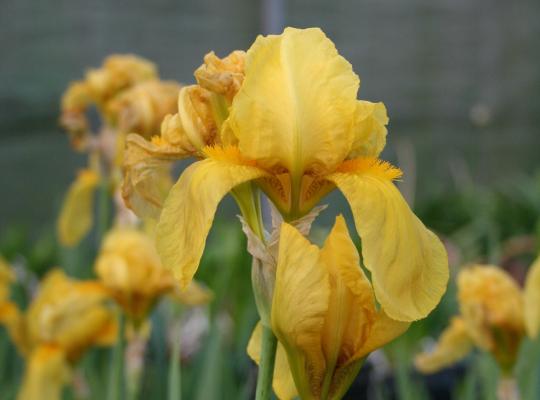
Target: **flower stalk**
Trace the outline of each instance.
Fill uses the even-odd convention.
[[[270,400],[272,395],[272,385],[277,343],[277,339],[270,328],[263,325],[262,341],[261,342],[261,357],[259,365],[259,371],[257,379],[256,400]]]
[[[116,343],[112,353],[112,361],[109,376],[109,384],[107,396],[107,400],[121,400],[125,398],[124,377],[124,359],[125,337],[125,317],[123,312],[119,312],[118,323],[118,335]]]

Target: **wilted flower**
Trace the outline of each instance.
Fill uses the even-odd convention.
[[[503,270],[493,265],[476,265],[462,270],[458,277],[458,298],[461,315],[453,318],[450,326],[443,333],[434,351],[418,355],[415,362],[418,369],[426,373],[435,372],[465,357],[475,346],[492,354],[505,374],[509,374],[515,363],[519,347],[528,327],[530,336],[535,337],[538,332],[533,328],[538,326],[540,316],[538,312],[540,287],[537,277],[540,263],[538,260],[532,267],[527,279],[526,292],[522,291],[514,280]]]
[[[184,292],[177,288],[171,272],[162,267],[161,262],[151,238],[141,231],[131,228],[112,230],[106,237],[95,265],[96,274],[130,319],[137,326],[144,322],[156,302],[165,294],[169,294],[173,296],[184,304],[193,305],[205,304],[212,298],[211,292],[194,282]]]
[[[48,400],[60,399],[61,389],[68,382],[71,368],[88,348],[98,345],[111,345],[116,337],[117,326],[114,315],[106,303],[109,298],[106,290],[102,285],[94,281],[75,281],[67,277],[59,270],[54,270],[43,280],[38,294],[24,313],[11,303],[10,315],[2,321],[6,326],[14,343],[26,361],[26,371],[18,399],[27,400],[41,399]]]
[[[393,182],[402,175],[400,170],[377,158],[385,145],[387,117],[384,104],[356,100],[359,81],[350,64],[338,54],[332,42],[318,29],[287,29],[281,35],[259,36],[245,56],[245,66],[239,54],[230,54],[238,70],[231,69],[227,61],[218,62],[213,54],[205,59],[207,65],[198,71],[198,86],[184,88],[180,94],[178,115],[165,120],[160,137],[148,142],[140,138],[128,137],[128,151],[138,156],[127,156],[124,193],[129,204],[139,213],[150,212],[159,218],[157,229],[157,247],[165,266],[173,270],[182,284],[187,285],[195,274],[218,203],[230,191],[235,198],[251,228],[259,216],[252,214],[254,186],[263,190],[287,221],[292,221],[308,213],[324,196],[337,187],[342,191],[351,206],[358,231],[361,237],[364,263],[371,273],[375,294],[388,315],[397,320],[409,321],[425,317],[437,304],[445,290],[448,277],[446,252],[437,237],[423,226],[410,209]],[[152,179],[163,182],[162,176],[171,162],[189,156],[203,158],[187,168],[170,191],[152,187]],[[237,86],[241,81],[238,91],[223,89]]]
[[[320,249],[310,243],[298,230],[287,224],[283,224],[281,230],[277,271],[272,308],[271,326],[287,356],[291,372],[301,399],[341,399],[356,376],[365,357],[372,351],[384,345],[403,333],[409,326],[408,322],[395,321],[387,315],[384,308],[377,310],[372,286],[360,267],[360,259],[355,246],[350,237],[343,217],[339,216],[323,247]],[[274,388],[281,399],[293,399],[288,381],[282,369],[274,376]]]

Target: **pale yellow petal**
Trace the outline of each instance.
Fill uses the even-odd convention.
[[[385,146],[386,142],[388,118],[385,105],[381,102],[377,103],[373,103],[366,101],[357,101],[356,117],[353,130],[354,136],[354,140],[349,154],[349,158],[367,157],[378,157]]]
[[[395,320],[410,321],[423,318],[437,305],[446,289],[448,278],[448,262],[445,249],[439,239],[423,225],[410,209],[392,180],[400,176],[400,171],[374,159],[355,159],[342,164],[336,173],[330,175],[326,178],[335,183],[349,202],[362,243],[363,262],[370,271],[376,297],[388,315]]]
[[[532,338],[537,338],[540,331],[540,258],[538,258],[531,267],[528,273],[524,293],[524,305],[525,323],[528,335]]]
[[[473,349],[473,343],[467,332],[466,326],[462,318],[457,317],[453,318],[449,327],[444,330],[435,348],[431,352],[419,354],[415,359],[415,365],[418,370],[424,373],[433,373],[445,368],[463,359]]]
[[[356,95],[360,82],[349,63],[339,55],[333,43],[318,28],[302,29],[287,28],[282,35],[259,36],[247,53],[244,81],[232,104],[229,125],[238,139],[240,149],[246,156],[258,160],[265,168],[284,167],[297,177],[307,170],[330,170],[346,157],[352,142],[352,121],[356,106]]]
[[[326,368],[326,364],[322,349],[322,332],[329,303],[330,290],[328,274],[325,267],[319,260],[319,250],[290,225],[284,223],[281,228],[277,272],[271,314],[272,329],[286,350],[293,375],[300,394],[305,397],[307,393],[316,393],[320,389]]]
[[[18,400],[61,400],[63,387],[69,382],[71,371],[64,354],[59,348],[52,346],[41,346],[34,351],[27,362],[26,369],[21,388],[17,397]]]
[[[287,358],[287,355],[282,345],[278,342],[277,346],[275,363],[273,381],[273,389],[277,396],[281,400],[291,400],[298,396],[296,388],[289,365]],[[248,343],[247,350],[248,355],[255,363],[259,364],[260,359],[262,332],[262,324],[258,322],[252,334]]]
[[[62,244],[66,246],[74,246],[85,236],[92,227],[93,221],[94,192],[99,182],[99,177],[94,171],[88,170],[82,170],[79,174],[76,180],[70,187],[64,201],[58,221],[57,228],[59,239]]]
[[[204,249],[206,238],[210,229],[218,205],[221,200],[231,189],[240,184],[264,176],[265,172],[241,158],[237,150],[227,149],[222,151],[214,149],[208,159],[194,163],[186,169],[171,190],[165,202],[156,231],[156,245],[164,266],[174,271],[176,277],[180,280],[180,284],[184,287],[189,283],[195,273]]]

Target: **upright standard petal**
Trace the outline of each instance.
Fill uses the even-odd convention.
[[[540,256],[531,267],[528,273],[524,293],[524,311],[525,323],[529,337],[533,338],[537,338],[540,332]]]
[[[376,103],[365,101],[358,101],[356,110],[354,127],[353,128],[354,140],[349,154],[349,158],[367,157],[378,157],[381,152],[384,148],[386,143],[387,130],[386,126],[389,120],[387,114],[386,107],[382,102]]]
[[[88,170],[82,170],[79,174],[76,180],[70,187],[64,201],[57,225],[57,229],[60,242],[66,246],[74,246],[85,236],[92,227],[93,221],[94,192],[99,182],[99,177],[94,171]]]
[[[204,249],[206,238],[210,229],[218,204],[227,193],[236,186],[245,182],[262,177],[267,173],[256,166],[253,162],[243,159],[236,148],[210,148],[206,150],[209,158],[193,164],[186,169],[171,190],[165,202],[156,231],[156,245],[164,266],[172,270],[179,280],[182,287],[186,287],[194,276]]]
[[[272,308],[272,328],[277,337],[284,347],[288,355],[289,364],[298,390],[302,398],[315,398],[313,394],[320,391],[326,368],[326,363],[322,350],[322,332],[329,304],[330,288],[327,271],[324,266],[319,260],[319,250],[290,225],[284,223],[281,229],[280,242],[276,278]]]
[[[239,147],[243,154],[258,161],[266,168],[285,168],[298,178],[304,171],[315,170],[329,171],[345,158],[350,149],[352,138],[352,124],[356,106],[356,96],[359,85],[359,79],[348,62],[339,55],[333,43],[318,28],[302,29],[286,28],[282,35],[259,36],[247,53],[244,83],[232,103],[229,125],[239,142]]]
[[[458,317],[454,317],[451,322],[450,326],[444,330],[435,348],[431,352],[419,354],[415,359],[415,365],[418,370],[424,373],[428,374],[436,372],[464,358],[473,349],[473,342],[467,331],[467,327],[462,318]]]
[[[287,355],[282,345],[278,342],[277,346],[273,380],[273,389],[277,396],[281,400],[292,400],[298,396],[295,384],[291,372],[287,358]],[[262,332],[262,326],[261,322],[258,322],[254,330],[248,343],[247,352],[250,358],[259,365],[260,359]]]
[[[327,179],[335,183],[347,199],[351,207],[357,230],[362,240],[362,253],[364,264],[371,272],[372,283],[378,300],[390,318],[402,321],[411,321],[423,318],[437,305],[446,289],[448,278],[448,262],[445,248],[437,237],[424,226],[411,210],[392,181],[400,176],[402,172],[388,164],[372,158],[349,160],[340,166],[335,173],[328,175]]]

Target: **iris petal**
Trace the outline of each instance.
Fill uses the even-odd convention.
[[[267,174],[258,167],[244,163],[236,150],[229,151],[213,151],[209,158],[190,165],[184,172],[170,191],[162,210],[159,222],[156,228],[156,245],[164,266],[172,270],[180,281],[181,287],[186,287],[193,277],[196,271],[205,246],[205,242],[213,220],[218,204],[227,193],[236,186],[245,182],[262,177]]]
[[[93,214],[94,192],[99,182],[99,176],[94,172],[90,170],[82,170],[79,174],[76,180],[72,183],[64,200],[57,226],[58,235],[61,243],[66,246],[74,246],[86,235],[91,228],[93,223]]]
[[[373,159],[360,159],[349,162],[336,172],[326,177],[341,190],[351,206],[357,230],[362,240],[362,252],[364,264],[370,271],[375,294],[388,316],[395,320],[410,321],[423,318],[437,305],[445,291],[448,279],[448,262],[445,248],[437,237],[424,226],[411,210],[391,180],[400,175],[399,171],[386,164]]]
[[[359,79],[348,62],[339,55],[334,45],[319,28],[301,29],[287,28],[282,35],[259,36],[247,53],[245,79],[232,104],[229,125],[238,139],[241,152],[247,156],[257,160],[265,168],[284,167],[299,177],[306,170],[330,170],[346,157],[352,142],[352,120],[356,107],[356,96],[359,85]]]

